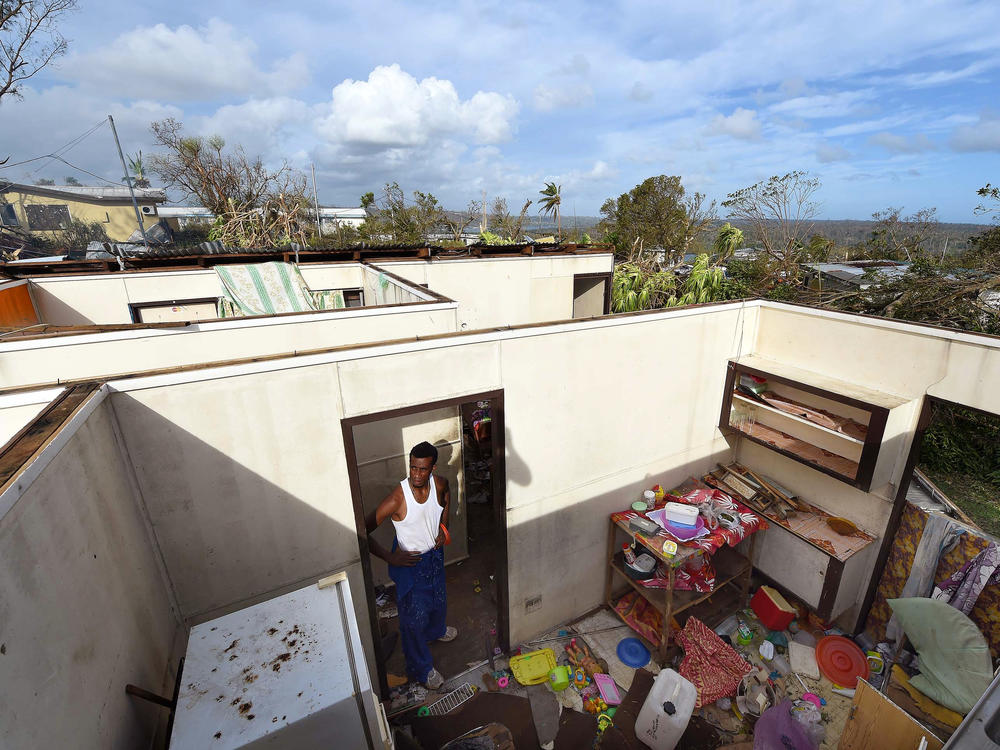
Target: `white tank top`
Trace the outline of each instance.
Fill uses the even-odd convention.
[[[423,503],[417,502],[407,479],[400,481],[406,504],[405,518],[401,521],[392,520],[399,547],[410,552],[424,553],[434,547],[438,536],[443,509],[437,499],[436,484],[432,474],[429,479],[429,492],[427,500]]]

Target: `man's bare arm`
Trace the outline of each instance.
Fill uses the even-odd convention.
[[[415,565],[420,557],[418,553],[406,551],[398,548],[394,551],[387,550],[372,536],[372,532],[377,528],[397,511],[402,495],[401,490],[396,489],[385,498],[374,511],[370,512],[366,518],[366,532],[371,553],[392,565],[405,567]]]

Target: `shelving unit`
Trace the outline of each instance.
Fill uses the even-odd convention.
[[[750,560],[753,556],[757,534],[750,535],[750,557],[745,557],[732,547],[724,547],[710,557],[716,573],[715,587],[712,592],[674,591],[676,570],[695,556],[706,554],[703,550],[679,546],[675,555],[664,555],[662,547],[663,537],[650,537],[630,529],[627,522],[612,519],[609,526],[606,579],[605,586],[605,601],[609,608],[621,616],[615,609],[612,593],[615,579],[622,579],[661,613],[662,625],[657,655],[661,663],[665,660],[672,618],[681,612],[702,603],[718,593],[725,586],[736,586],[740,592],[741,607],[747,605],[752,568]],[[664,589],[646,587],[626,574],[619,538],[622,533],[633,539],[646,549],[653,557],[668,567],[668,588]]]
[[[894,455],[880,460],[881,449],[888,436],[906,431],[915,413],[914,401],[755,356],[749,356],[729,362],[719,427],[728,435],[743,437],[866,491],[889,480],[894,468]],[[765,396],[741,391],[740,384],[745,375],[766,381]],[[786,408],[774,407],[775,400],[782,402]]]

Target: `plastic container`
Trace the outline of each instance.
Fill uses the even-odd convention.
[[[523,685],[531,685],[540,684],[548,680],[550,674],[556,667],[555,653],[550,648],[546,648],[512,657],[509,662],[510,668],[518,682]]]
[[[751,600],[751,608],[763,624],[770,630],[781,631],[788,627],[796,615],[796,611],[784,598],[778,591],[768,586],[761,586],[755,593]]]
[[[668,502],[665,507],[665,512],[666,520],[674,525],[693,528],[697,523],[699,512],[696,506],[673,502]]]
[[[643,499],[647,505],[647,509],[651,510],[655,507],[656,497],[656,493],[652,490],[646,490],[643,494]]]
[[[549,672],[549,681],[551,686],[554,691],[561,691],[568,687],[570,683],[570,667],[563,665],[559,665]]]
[[[652,687],[636,719],[634,728],[636,737],[645,745],[656,750],[672,750],[676,747],[688,724],[697,698],[697,691],[694,685],[671,669],[663,669],[656,678]]]
[[[715,628],[715,633],[721,637],[724,636],[731,636],[735,631],[739,625],[739,621],[736,615],[729,615],[719,626]]]
[[[627,575],[636,580],[644,580],[655,576],[656,560],[652,556],[647,553],[643,553],[637,556],[634,564],[626,563],[625,568]]]

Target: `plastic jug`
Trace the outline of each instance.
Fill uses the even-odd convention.
[[[656,750],[673,750],[683,734],[689,722],[697,697],[697,691],[694,685],[671,669],[663,669],[656,678],[635,722],[635,733],[637,738],[647,746]]]

